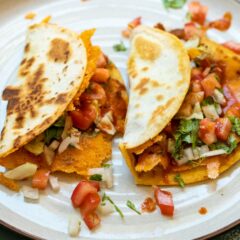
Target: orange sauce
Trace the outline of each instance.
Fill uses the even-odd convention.
[[[207,214],[207,209],[205,207],[201,207],[198,211],[201,215],[203,215]]]

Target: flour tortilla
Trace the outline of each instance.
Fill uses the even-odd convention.
[[[143,185],[163,185],[167,186],[172,185],[178,185],[178,182],[175,180],[176,174],[180,174],[181,178],[185,184],[191,184],[203,181],[208,180],[208,173],[206,165],[209,163],[218,161],[220,162],[219,173],[220,174],[231,168],[233,166],[239,161],[240,157],[240,145],[229,155],[223,155],[212,157],[207,158],[195,165],[191,165],[189,164],[181,166],[176,166],[164,172],[161,167],[154,168],[154,171],[144,172],[136,172],[135,168],[136,162],[135,157],[131,150],[127,149],[125,145],[122,142],[119,147],[134,178],[136,184]],[[236,83],[240,81],[239,71],[240,67],[240,56],[228,49],[215,42],[210,40],[207,38],[201,38],[201,44],[204,50],[205,48],[208,55],[215,61],[224,63],[225,69],[225,73],[229,89],[230,88],[235,89],[235,92],[238,92],[238,88],[236,87],[240,85]],[[236,97],[240,102],[240,94],[237,94],[236,93]]]
[[[7,110],[7,114],[5,124],[1,134],[0,145],[0,157],[3,157],[15,151],[32,140],[55,122],[63,113],[76,94],[83,80],[87,64],[87,53],[83,42],[77,33],[71,31],[53,24],[43,23],[30,26],[27,33],[23,60],[20,65],[14,86],[8,86],[3,92],[2,99],[8,101]]]
[[[181,105],[188,90],[190,82],[190,62],[188,54],[181,41],[173,35],[160,30],[144,26],[140,26],[135,29],[131,41],[131,47],[128,65],[128,71],[130,83],[130,96],[128,110],[126,120],[125,135],[124,133],[123,143],[127,149],[136,148],[157,136],[177,112]]]

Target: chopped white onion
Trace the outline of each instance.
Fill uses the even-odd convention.
[[[218,115],[221,115],[222,113],[222,109],[220,105],[221,104],[215,104],[216,112],[217,110]]]
[[[49,176],[49,182],[51,187],[54,192],[58,192],[60,190],[60,186],[58,180],[58,178],[54,176]]]
[[[59,147],[60,143],[59,141],[55,140],[48,146],[52,151],[54,151]]]
[[[115,210],[113,206],[109,201],[105,201],[105,202],[100,204],[97,209],[101,215],[106,216],[104,215],[108,215],[114,212]]]
[[[66,116],[65,122],[64,129],[61,136],[63,140],[64,139],[68,136],[69,129],[70,130],[72,127],[73,123],[72,122],[72,118],[70,116]]]
[[[186,158],[182,158],[176,161],[177,165],[181,166],[182,165],[183,165],[188,162],[190,161]]]
[[[106,182],[107,188],[112,188],[113,184],[113,168],[109,167],[111,168],[104,168],[104,172],[103,181]]]
[[[210,157],[219,155],[226,154],[226,151],[222,149],[218,149],[220,150],[215,150],[207,152],[203,154],[201,154],[200,158],[201,156],[201,158],[206,157]]]
[[[55,154],[54,150],[52,150],[49,146],[48,148],[45,144],[44,149],[43,155],[46,162],[49,166],[51,165],[55,156]]]
[[[4,174],[5,177],[10,179],[17,180],[21,180],[30,177],[32,177],[35,173],[37,169],[37,165],[32,163],[25,163],[5,173]]]
[[[199,147],[200,157],[203,153],[204,154],[210,151],[208,146],[206,145],[202,145],[204,146]]]
[[[79,137],[73,136],[72,136],[65,138],[60,144],[60,145],[58,149],[58,154],[60,154],[65,151],[68,147],[70,145],[74,146],[76,148],[80,148],[78,144],[79,144]]]
[[[113,185],[113,170],[110,166],[110,168],[93,168],[88,170],[88,175],[91,176],[91,175],[100,174],[102,177],[102,182],[105,183],[101,185],[104,187],[106,185],[107,188],[111,188]]]
[[[223,93],[217,89],[215,89],[213,93],[213,98],[215,101],[216,102],[220,104],[220,105],[224,105],[226,102],[226,100]]]
[[[200,104],[199,102],[195,104],[194,107],[192,114],[188,117],[185,119],[200,119],[200,120],[204,118],[201,108]]]
[[[113,124],[113,121],[112,112],[110,111],[108,112],[101,118],[100,119],[98,118],[96,122],[96,126],[103,131],[109,134],[110,135],[114,135],[116,132],[116,130]]]
[[[24,196],[25,201],[26,200],[30,200],[35,201],[39,200],[39,190],[37,188],[33,188],[28,186],[22,186],[21,190]]]
[[[191,147],[184,149],[183,152],[183,158],[186,158],[188,160],[193,160],[194,158],[193,152]]]
[[[217,120],[215,119],[219,118],[219,116],[214,105],[212,103],[211,105],[207,105],[202,107],[203,112],[205,116],[205,117],[209,118],[213,120]]]
[[[193,38],[189,40],[185,42],[184,41],[184,45],[186,49],[197,48],[199,46],[200,40],[199,38]]]
[[[68,232],[71,237],[77,237],[79,235],[81,223],[80,217],[75,215],[73,215],[69,217],[68,228]]]

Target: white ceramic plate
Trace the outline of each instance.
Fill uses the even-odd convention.
[[[126,219],[122,220],[117,213],[102,219],[101,227],[94,232],[90,232],[82,223],[81,239],[165,239],[192,239],[202,237],[237,223],[240,218],[240,163],[236,165],[224,174],[216,181],[189,186],[182,190],[178,188],[166,188],[173,193],[176,211],[174,218],[168,218],[161,215],[158,210],[151,214],[145,214],[139,216],[126,207],[126,200],[131,200],[139,207],[145,198],[151,194],[152,190],[147,187],[136,187],[117,147],[120,139],[117,139],[114,143],[113,159],[114,167],[114,188],[107,192],[124,213]],[[144,24],[152,25],[161,21],[167,28],[182,27],[185,20],[187,6],[180,10],[165,10],[161,0],[91,0],[87,1],[73,0],[48,1],[44,0],[40,1],[29,0],[25,1],[0,1],[0,93],[7,84],[13,82],[17,67],[21,60],[26,28],[32,22],[24,19],[24,15],[31,10],[37,13],[37,18],[33,21],[38,21],[48,15],[52,16],[52,22],[68,27],[79,32],[85,29],[96,27],[97,31],[93,41],[102,47],[105,53],[114,61],[121,71],[127,84],[126,68],[127,53],[113,51],[112,46],[121,40],[121,31],[129,21],[138,16],[142,16]],[[70,204],[70,195],[78,180],[60,176],[61,190],[59,194],[53,194],[50,190],[43,194],[38,205],[24,202],[21,193],[15,194],[0,185],[0,219],[1,223],[30,236],[42,239],[68,239],[67,228],[69,214],[76,212]],[[234,0],[200,1],[209,6],[209,19],[218,19],[227,9],[233,13],[234,19],[231,29],[225,33],[214,31],[209,32],[210,37],[220,42],[227,40],[240,40],[240,5]],[[4,118],[6,104],[0,100],[0,127],[2,125]],[[208,211],[207,215],[200,215],[198,211],[200,207],[206,207]]]

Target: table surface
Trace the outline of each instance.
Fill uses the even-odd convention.
[[[212,240],[239,240],[240,238],[240,225],[237,226],[217,236],[212,238]],[[0,240],[29,240],[29,238],[22,236],[0,225]],[[183,239],[182,237],[181,239]]]

